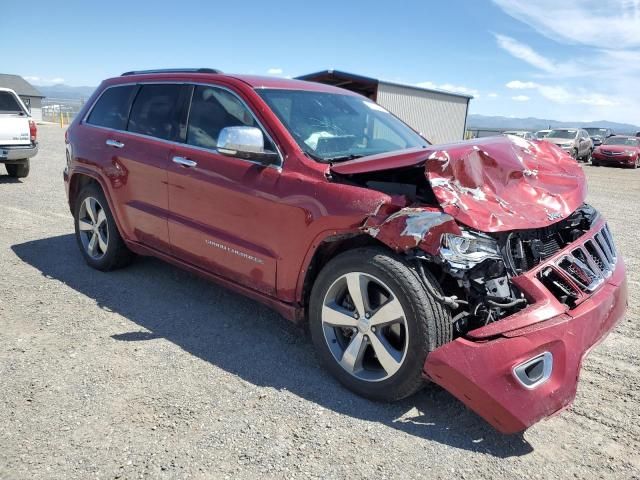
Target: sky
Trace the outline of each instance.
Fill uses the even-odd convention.
[[[3,4],[3,26],[0,32],[0,53],[3,60],[0,72],[20,74],[36,85],[63,83],[76,86],[96,86],[103,79],[129,70],[170,67],[212,67],[228,72],[290,77],[332,68],[391,81],[472,94],[470,113],[578,121],[606,120],[640,124],[640,0],[396,0],[392,2],[350,0],[313,2],[296,0],[223,2],[161,1],[57,2],[30,0],[28,12],[23,1],[9,0]]]

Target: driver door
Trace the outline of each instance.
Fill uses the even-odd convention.
[[[281,173],[279,169],[263,166],[243,159],[226,156],[217,151],[217,138],[223,128],[231,126],[259,126],[246,105],[234,94],[224,88],[208,85],[195,85],[189,115],[185,144],[176,147],[171,151],[168,172],[169,194],[169,236],[173,255],[187,262],[238,283],[269,294],[275,294],[277,252],[283,241],[278,224],[287,213],[277,194]],[[266,143],[270,141],[264,131]]]

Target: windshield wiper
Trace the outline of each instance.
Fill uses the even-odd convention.
[[[349,154],[351,155],[340,156],[329,158],[327,158],[324,160],[331,163],[335,162],[339,162],[351,160],[364,157],[364,155],[360,154]]]

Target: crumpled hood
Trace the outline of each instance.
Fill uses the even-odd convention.
[[[355,160],[331,166],[331,171],[345,175],[387,170],[424,164],[425,174],[442,209],[461,223],[482,232],[493,232],[546,227],[568,216],[584,203],[587,192],[586,180],[579,164],[550,142],[540,141],[529,141],[515,136],[486,138],[446,145],[440,145]]]

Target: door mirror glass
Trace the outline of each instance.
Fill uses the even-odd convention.
[[[266,165],[277,163],[279,158],[278,153],[274,151],[266,150],[264,144],[264,135],[260,129],[256,127],[244,126],[233,126],[223,128],[220,132],[218,137],[217,148],[218,152],[224,155],[257,161]]]

